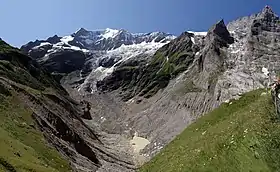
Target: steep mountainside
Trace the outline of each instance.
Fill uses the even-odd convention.
[[[62,94],[67,94],[52,78],[39,68],[37,64],[32,62],[30,58],[21,54],[18,49],[14,49],[4,42],[5,41],[0,40],[0,120],[0,153],[0,170],[13,172],[20,171],[34,171],[38,169],[43,172],[46,171],[69,171],[71,166],[53,149],[49,147],[43,137],[42,133],[39,132],[39,127],[36,123],[35,117],[39,119],[39,114],[35,114],[30,107],[28,107],[26,103],[30,100],[26,97],[42,92],[47,88],[49,89],[60,90]]]
[[[0,105],[0,148],[1,152],[0,159],[0,169],[7,171],[70,171],[70,166],[75,171],[109,171],[113,169],[116,171],[133,171],[134,167],[133,154],[129,145],[121,136],[107,133],[100,131],[99,126],[90,125],[86,124],[91,118],[89,102],[84,101],[79,103],[71,99],[66,91],[56,81],[56,80],[29,57],[21,53],[20,50],[13,48],[1,40],[0,43]],[[50,148],[51,144],[55,149]],[[64,157],[63,159],[58,152]]]
[[[88,31],[81,29],[70,36],[62,37],[55,36],[46,40],[31,42],[21,48],[25,53],[30,55],[50,72],[58,78],[73,98],[80,101],[87,101],[91,106],[91,120],[87,121],[88,126],[96,126],[103,132],[119,136],[123,136],[132,143],[137,153],[136,159],[143,161],[142,156],[138,157],[139,153],[148,159],[152,157],[188,126],[203,115],[232,99],[239,99],[242,94],[252,90],[265,87],[270,82],[264,71],[268,70],[271,74],[269,79],[274,79],[280,68],[279,64],[280,28],[280,20],[270,7],[265,7],[260,13],[247,17],[241,18],[231,22],[227,26],[222,19],[215,24],[206,32],[185,32],[176,38],[171,35],[159,32],[146,34],[132,34],[125,31],[108,29],[101,31]],[[135,139],[142,140],[135,143]]]

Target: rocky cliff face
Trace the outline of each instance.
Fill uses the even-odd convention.
[[[148,159],[160,150],[187,126],[202,115],[219,106],[222,102],[226,102],[231,99],[238,99],[241,94],[257,88],[264,87],[268,81],[267,76],[263,73],[263,69],[269,69],[272,79],[280,69],[279,62],[280,20],[270,7],[265,7],[261,13],[238,19],[226,25],[222,20],[213,25],[207,33],[197,32],[185,32],[176,38],[170,35],[162,33],[136,34],[130,34],[123,30],[87,31],[83,28],[70,36],[60,38],[56,36],[46,41],[36,41],[23,46],[22,50],[34,57],[38,62],[47,67],[50,72],[63,74],[61,81],[72,97],[78,100],[82,100],[90,103],[91,118],[87,115],[87,126],[91,127],[96,126],[100,127],[99,132],[104,132],[110,135],[125,136],[129,140],[132,136],[145,138],[150,142],[140,153]]]

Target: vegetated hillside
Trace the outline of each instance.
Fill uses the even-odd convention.
[[[182,133],[148,163],[143,166],[140,170],[142,172],[176,172],[205,171],[276,171],[280,169],[280,165],[279,161],[280,155],[280,125],[276,115],[271,96],[269,94],[261,95],[264,90],[257,90],[245,94],[238,100],[234,100],[229,103],[224,103],[218,108],[199,119],[191,125]]]
[[[50,147],[44,139],[43,135],[37,128],[35,121],[33,117],[34,113],[22,100],[19,92],[25,92],[29,94],[40,94],[48,88],[51,89],[59,89],[59,86],[55,84],[51,77],[47,75],[33,64],[29,57],[22,55],[18,50],[11,47],[1,40],[0,41],[0,171],[7,171],[12,172],[21,171],[56,172],[70,171],[69,163],[54,149]]]
[[[19,171],[58,172],[77,171],[81,172],[86,171],[105,171],[114,169],[114,171],[134,171],[134,163],[128,147],[123,146],[115,149],[116,145],[120,143],[118,135],[107,135],[92,124],[89,103],[84,101],[79,103],[70,98],[67,93],[56,81],[56,80],[28,56],[24,55],[17,49],[13,48],[0,39],[0,171],[9,171],[14,172]],[[85,123],[90,121],[90,126]]]

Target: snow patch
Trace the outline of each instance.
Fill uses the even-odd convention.
[[[39,46],[52,45],[51,43],[47,42],[42,42]]]
[[[69,45],[69,42],[74,40],[74,37],[70,36],[65,36],[60,39],[63,43],[64,43],[68,45]]]
[[[102,37],[106,39],[111,38],[113,38],[117,36],[119,32],[119,30],[111,29],[107,28],[102,36]]]
[[[48,45],[53,45],[51,43],[47,42],[41,42],[43,43],[39,43],[41,44],[32,48],[33,49],[37,49],[43,46]]]
[[[191,40],[193,44],[195,44],[195,40],[192,36],[191,39]]]
[[[105,122],[107,119],[104,117],[99,118],[101,119],[101,123]]]
[[[270,73],[267,68],[263,67],[262,70],[262,71],[264,74],[264,75],[268,76]]]
[[[196,36],[206,36],[207,34],[207,32],[196,32],[192,31],[188,31],[186,32],[191,33],[195,35]]]
[[[138,137],[137,134],[138,133],[136,133],[133,138],[130,142],[131,145],[135,153],[138,153],[142,150],[149,144],[150,144],[150,141],[142,137]]]
[[[127,104],[131,104],[135,102],[135,99],[133,98],[131,99],[126,102]]]
[[[235,54],[240,52],[240,49],[235,49],[237,50],[233,50],[231,53]]]

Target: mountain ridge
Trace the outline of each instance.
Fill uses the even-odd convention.
[[[131,33],[123,29],[113,29],[107,28],[103,30],[102,29],[98,30],[90,31],[83,28],[80,28],[80,29],[73,33],[68,36],[58,37],[59,36],[55,35],[52,37],[50,37],[45,40],[40,40],[32,41],[21,47],[22,50],[26,52],[32,48],[46,42],[52,43],[54,44],[60,42],[59,40],[63,38],[70,39],[70,44],[76,46],[74,45],[78,45],[79,48],[85,48],[86,45],[86,49],[91,50],[109,50],[117,48],[122,45],[122,43],[126,45],[137,44],[144,42],[149,42],[156,41],[154,42],[167,41],[163,39],[167,36],[167,39],[173,39],[176,37],[171,34],[162,32],[136,33]],[[120,45],[119,45],[112,47],[97,47],[97,44],[99,44],[104,40],[113,39],[116,38],[114,41],[121,41]]]

